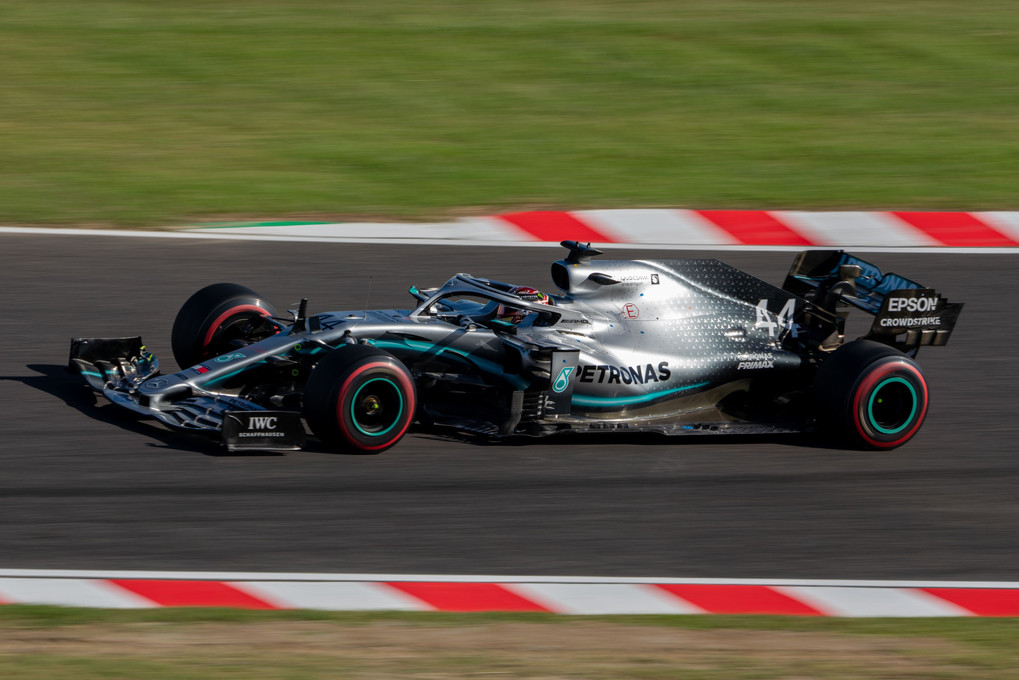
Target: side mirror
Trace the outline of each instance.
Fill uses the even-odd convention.
[[[860,265],[850,264],[843,264],[838,266],[838,274],[840,281],[847,281],[845,282],[853,281],[862,275],[862,268]]]

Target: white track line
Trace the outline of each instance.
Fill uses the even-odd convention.
[[[1019,589],[1019,582],[973,581],[877,580],[811,579],[632,577],[604,577],[490,575],[381,574],[270,573],[262,572],[115,571],[103,570],[60,570],[0,569],[0,578],[185,580],[284,582],[414,582],[447,583],[531,583],[594,584],[691,584],[786,586],[790,587],[805,586],[843,588],[879,588],[884,587],[915,588]]]
[[[472,239],[388,238],[341,238],[172,231],[147,231],[47,228],[0,227],[0,234],[13,234],[43,236],[77,236],[180,239],[231,241],[255,241],[297,243],[375,244],[440,246],[553,248],[559,245],[551,242],[476,240]],[[657,249],[674,251],[798,252],[805,250],[834,249],[838,246],[786,246],[718,245],[663,243],[594,243],[596,247],[613,251],[643,249]],[[859,253],[945,254],[1018,255],[1019,247],[943,247],[929,246],[909,247],[855,246],[850,250]]]

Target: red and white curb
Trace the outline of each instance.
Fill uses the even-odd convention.
[[[393,240],[471,241],[493,244],[540,244],[570,239],[603,244],[628,244],[645,246],[730,247],[762,246],[789,249],[817,246],[854,248],[867,247],[900,248],[1019,248],[1019,212],[829,212],[632,209],[626,210],[552,211],[521,212],[480,218],[466,218],[453,223],[427,224],[359,223],[339,224],[259,224],[193,229],[189,233],[217,233],[224,236],[281,237],[294,239]]]
[[[990,617],[1019,616],[1019,583],[784,580],[467,576],[283,574],[255,573],[117,572],[0,570],[0,604],[36,604],[104,608],[218,607],[272,610],[299,609],[350,611],[539,612],[578,615],[627,614],[761,614],[840,617]]]
[[[58,228],[0,227],[0,233],[69,236],[99,236],[297,242],[490,246],[544,246],[564,240],[588,241],[600,245],[625,245],[692,250],[726,249],[795,251],[811,247],[847,248],[858,251],[990,253],[1019,254],[1019,212],[921,212],[899,211],[869,212],[744,211],[657,209],[623,209],[619,210],[537,211],[468,218],[446,223],[254,223],[144,231]]]

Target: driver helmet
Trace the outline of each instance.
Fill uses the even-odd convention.
[[[549,305],[554,305],[554,302],[550,296],[531,287],[525,286],[517,286],[508,291],[512,294],[528,302]],[[526,310],[514,307],[508,305],[500,304],[496,314],[497,319],[506,323],[518,324],[527,314]]]

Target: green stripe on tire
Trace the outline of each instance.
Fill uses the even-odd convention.
[[[893,435],[897,434],[907,427],[912,421],[916,413],[918,405],[918,400],[916,391],[912,384],[904,378],[896,376],[883,380],[872,392],[868,401],[867,414],[870,425],[877,431],[886,435]],[[874,401],[880,391],[887,385],[892,383],[900,383],[905,385],[908,389],[912,397],[912,405],[910,413],[900,426],[891,429],[885,428],[878,424],[874,416],[873,409]]]
[[[387,378],[375,378],[364,383],[356,390],[350,404],[350,411],[351,419],[357,430],[365,436],[374,437],[382,436],[390,432],[399,423],[401,419],[404,402],[401,388],[395,383]],[[377,432],[369,432],[362,428],[360,423],[355,413],[355,407],[358,402],[358,397],[364,388],[373,383],[379,381],[384,382],[392,386],[399,400],[399,409],[391,425],[384,430]]]

